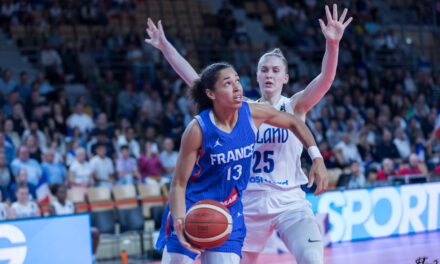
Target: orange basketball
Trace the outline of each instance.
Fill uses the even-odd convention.
[[[219,202],[211,200],[202,200],[191,206],[186,215],[184,229],[188,242],[197,247],[202,248],[214,248],[219,246],[227,240],[232,230],[232,218],[227,208]]]

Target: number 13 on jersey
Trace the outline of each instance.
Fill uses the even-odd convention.
[[[242,165],[239,164],[228,168],[227,176],[227,180],[230,181],[232,176],[232,179],[237,180],[241,177],[242,171]]]

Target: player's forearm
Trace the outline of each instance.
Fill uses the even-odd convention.
[[[330,88],[332,84],[336,74],[337,65],[338,61],[338,52],[339,48],[337,44],[330,42],[326,42],[326,50],[323,58],[322,67],[321,73],[308,84],[306,88],[302,93],[297,102],[297,107],[302,107],[306,112],[319,102],[321,99]]]
[[[292,119],[292,123],[290,128],[289,128],[297,137],[301,142],[306,149],[307,149],[312,146],[316,146],[317,145],[312,134],[310,130],[303,121],[295,116],[293,116]]]
[[[186,188],[175,183],[175,180],[173,179],[169,195],[170,197],[170,209],[173,219],[174,223],[176,223],[177,219],[182,218],[182,222],[185,216],[186,212],[185,196]]]
[[[165,57],[172,67],[176,72],[185,82],[188,86],[192,87],[194,81],[200,77],[197,73],[181,54],[179,54],[175,47],[171,45],[168,41],[161,49],[161,51]]]
[[[339,44],[340,43],[336,43],[327,41],[326,44],[326,48],[322,63],[321,70],[320,79],[321,85],[328,85],[328,87],[330,87],[335,77],[338,62]]]

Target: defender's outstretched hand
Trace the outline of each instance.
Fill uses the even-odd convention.
[[[338,43],[341,39],[343,35],[345,29],[351,22],[354,19],[351,17],[344,22],[348,10],[345,8],[342,14],[338,20],[337,4],[333,4],[333,17],[331,14],[328,5],[325,6],[325,10],[327,19],[327,26],[322,19],[318,19],[323,33],[327,41]]]
[[[157,26],[154,23],[151,19],[152,18],[148,18],[147,24],[148,24],[146,31],[151,39],[145,39],[145,42],[151,45],[160,50],[164,47],[167,42],[167,41],[163,28],[161,20],[158,21]]]

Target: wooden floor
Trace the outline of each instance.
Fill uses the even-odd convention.
[[[440,231],[392,237],[370,240],[333,244],[325,249],[324,253],[326,264],[353,264],[368,264],[372,263],[377,264],[395,264],[400,263],[429,264],[440,263]],[[257,264],[279,264],[296,263],[290,254],[266,254],[259,257]],[[161,262],[153,262],[149,264],[157,264]],[[421,258],[426,258],[424,262]],[[200,263],[198,260],[194,263]]]

